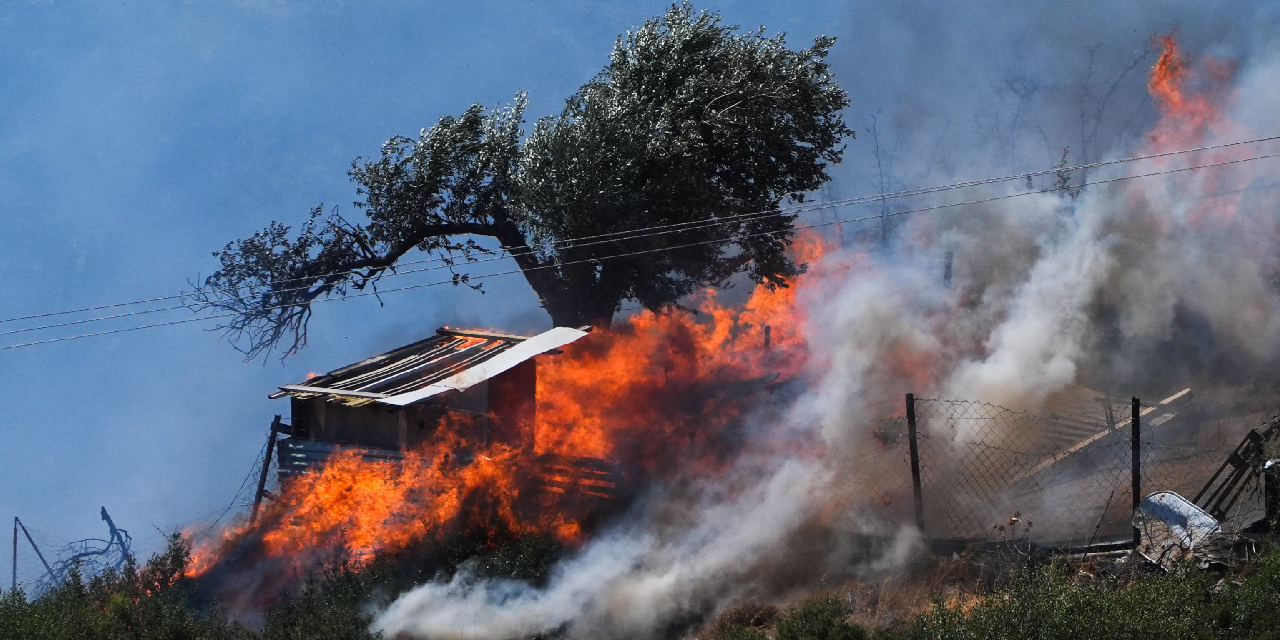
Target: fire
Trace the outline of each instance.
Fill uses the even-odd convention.
[[[1148,137],[1154,152],[1161,152],[1201,145],[1210,133],[1220,133],[1224,122],[1220,107],[1225,91],[1226,81],[1230,79],[1231,66],[1213,58],[1205,57],[1199,68],[1193,71],[1181,54],[1173,34],[1158,38],[1163,50],[1152,70],[1148,84],[1149,92],[1156,100],[1161,116],[1159,123]],[[1196,85],[1197,90],[1191,90],[1192,85]]]
[[[1148,87],[1159,108],[1160,119],[1148,137],[1149,151],[1157,153],[1204,146],[1214,141],[1247,139],[1251,133],[1234,124],[1224,113],[1231,101],[1230,82],[1234,68],[1229,62],[1204,55],[1194,66],[1183,57],[1173,36],[1160,37],[1162,52],[1150,76]],[[1198,232],[1225,231],[1224,225],[1236,222],[1244,194],[1244,188],[1253,177],[1247,167],[1230,166],[1200,169],[1194,173],[1175,176],[1169,183],[1169,196],[1186,204],[1185,221]],[[1243,146],[1185,155],[1178,160],[1160,159],[1160,164],[1186,163],[1209,164],[1246,159],[1252,152]],[[1166,231],[1174,231],[1166,220],[1156,219],[1151,224]]]
[[[276,499],[265,503],[256,526],[241,525],[194,549],[188,575],[200,576],[241,554],[269,560],[281,574],[298,574],[335,555],[353,567],[365,566],[381,553],[463,533],[495,541],[536,532],[575,545],[586,528],[587,509],[563,496],[565,481],[577,482],[584,492],[617,490],[615,481],[595,477],[567,478],[578,459],[618,465],[631,480],[659,479],[674,472],[715,474],[739,444],[755,399],[768,397],[775,385],[800,374],[808,354],[795,301],[805,277],[790,287],[756,288],[743,305],[729,305],[721,292],[709,291],[694,300],[697,312],[641,313],[564,347],[564,353],[539,359],[535,436],[531,451],[480,441],[483,430],[463,418],[447,418],[432,440],[400,462],[368,461],[355,451],[332,455],[321,470],[286,481]],[[803,262],[816,262],[828,248],[815,236],[796,241],[795,254]]]
[[[739,310],[722,303],[720,292],[706,291],[697,302],[697,314],[679,311],[659,314],[643,311],[616,327],[567,346],[565,355],[540,364],[535,451],[539,453],[622,460],[626,467],[654,474],[663,469],[689,470],[699,464],[714,464],[748,412],[748,397],[768,392],[769,385],[797,374],[808,356],[795,303],[797,286],[775,288],[757,287]],[[816,260],[823,251],[818,237],[807,237],[796,244],[799,260]]]
[[[1154,67],[1148,85],[1150,93],[1155,97],[1165,111],[1173,113],[1181,112],[1185,106],[1185,100],[1182,94],[1182,87],[1187,75],[1186,65],[1179,53],[1176,42],[1172,35],[1159,37],[1163,50]]]

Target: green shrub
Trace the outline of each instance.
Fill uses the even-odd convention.
[[[563,551],[563,545],[549,536],[534,534],[521,537],[477,558],[475,569],[477,575],[484,578],[503,578],[524,581],[539,586],[545,585],[555,561]]]
[[[166,549],[139,568],[131,559],[119,571],[110,570],[85,580],[74,570],[67,580],[35,600],[29,600],[21,590],[11,590],[0,599],[0,639],[95,640],[183,640],[248,638],[248,632],[214,613],[202,613],[190,603],[191,584],[183,573],[190,553],[184,540],[175,534]]]
[[[863,640],[868,637],[866,631],[860,627],[846,622],[851,610],[843,602],[834,596],[828,596],[820,600],[809,603],[778,620],[776,626],[776,640]]]
[[[372,615],[369,610],[368,603],[379,582],[377,572],[359,572],[344,564],[324,568],[320,575],[311,577],[296,594],[292,594],[270,610],[261,637],[265,640],[351,640],[377,638],[381,635],[369,632]]]

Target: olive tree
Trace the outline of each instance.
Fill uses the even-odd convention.
[[[787,257],[796,215],[781,210],[783,201],[798,202],[828,179],[827,166],[841,160],[843,137],[852,135],[839,113],[849,102],[831,74],[825,58],[835,39],[821,36],[807,49],[789,50],[784,37],[722,25],[719,14],[696,11],[686,2],[618,37],[605,69],[570,97],[560,114],[539,119],[527,134],[522,129],[526,101],[523,93],[507,108],[488,110],[477,103],[457,117],[446,116],[414,138],[396,135],[383,145],[379,158],[354,161],[349,173],[362,199],[354,204],[367,219],[357,224],[317,206],[296,231],[279,222],[216,253],[222,267],[197,286],[196,300],[230,315],[224,327],[250,358],[281,345],[286,356],[304,346],[313,301],[373,287],[408,255],[428,254],[450,270],[453,283],[480,287],[465,267],[486,256],[510,255],[556,325],[607,324],[625,301],[661,311],[703,287],[719,285],[738,272],[767,287],[784,286],[805,267]]]

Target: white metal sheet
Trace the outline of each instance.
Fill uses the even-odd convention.
[[[1140,530],[1140,552],[1149,559],[1166,567],[1189,554],[1207,536],[1223,531],[1216,519],[1185,498],[1171,491],[1157,491],[1145,497],[1140,503],[1132,518],[1133,525]]]
[[[398,406],[405,406],[448,391],[460,391],[498,375],[533,357],[573,342],[587,335],[587,332],[567,327],[556,327],[546,332],[529,338],[487,361],[424,388],[378,400],[380,403]]]

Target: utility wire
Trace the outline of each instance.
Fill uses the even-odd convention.
[[[108,320],[186,308],[195,310],[196,305],[184,305],[172,306],[91,318],[19,329],[0,332],[1,336],[53,328],[75,325]],[[204,306],[209,303],[206,303],[199,306]]]
[[[1054,192],[1202,169],[1280,157],[1279,153],[1256,156],[1120,177],[1037,191],[1022,192],[969,200],[884,214],[875,214],[856,218],[842,219],[778,230],[749,234],[743,238],[772,235],[835,225],[881,219],[888,216],[898,216],[997,201],[1041,193]],[[234,316],[237,313],[226,313],[149,325],[63,337],[3,346],[2,350],[97,336]],[[530,269],[544,269],[675,250],[720,242],[716,240],[696,242],[539,266]],[[313,300],[309,304],[356,298],[455,283],[451,279],[375,291],[346,295],[342,297]],[[522,273],[528,270],[516,269],[475,276],[479,279]],[[847,205],[837,201],[816,208],[831,208]],[[269,311],[296,305],[280,305],[272,307],[264,307],[259,311]]]
[[[708,221],[697,221],[667,224],[636,229],[548,241],[526,248],[500,246],[494,250],[514,255],[514,250],[522,250],[528,253],[558,245],[611,237],[614,241],[644,237],[657,234],[636,235],[644,232],[692,226],[696,228],[733,222],[752,217],[788,215],[833,207],[861,204],[1023,179],[1118,164],[1279,140],[1280,135],[1130,157],[1011,175],[840,200],[812,204],[803,204],[772,210],[752,212],[723,217]],[[1,319],[0,323],[4,323],[79,313],[189,297],[188,292],[145,299]],[[447,262],[453,259],[445,257],[434,257],[420,260],[400,262],[396,267],[433,262]],[[319,278],[356,273],[358,269],[314,275]],[[267,286],[300,279],[290,278],[250,286]],[[138,313],[149,313],[187,307],[191,305],[181,305]],[[445,264],[437,267],[410,270],[404,273],[432,270],[449,266]],[[504,256],[474,261],[467,264],[505,258]],[[106,319],[125,317],[129,313],[101,318]],[[45,327],[66,326],[79,322]]]
[[[229,504],[214,521],[209,524],[200,535],[192,539],[192,544],[197,544],[205,539],[212,531],[217,524],[237,505],[242,493],[248,484],[255,472],[260,472],[260,467],[258,460],[265,457],[267,445],[265,443],[256,458],[255,456],[255,461],[246,475],[236,493]],[[269,464],[269,459],[264,463]]]

